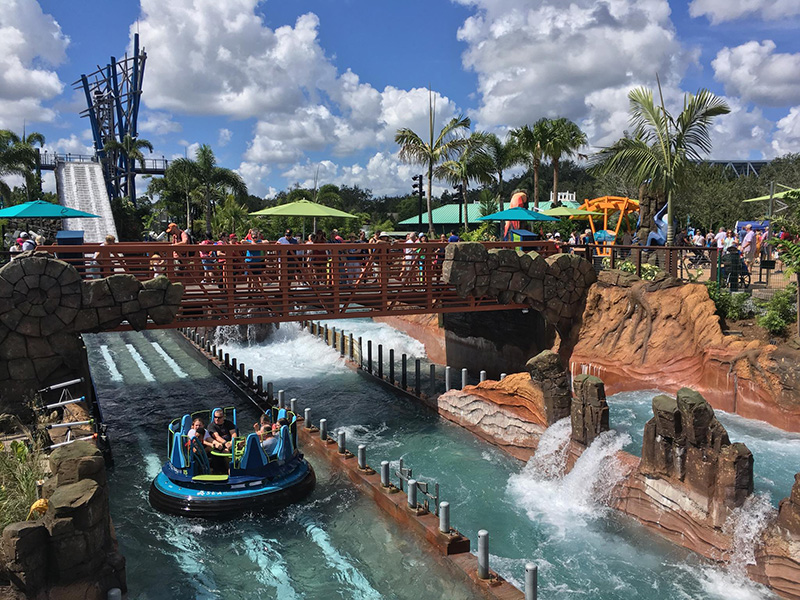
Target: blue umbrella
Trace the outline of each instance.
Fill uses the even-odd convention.
[[[478,221],[559,221],[558,218],[546,215],[542,213],[520,207],[515,207],[485,216],[477,218]]]
[[[38,200],[5,208],[0,211],[0,218],[14,218],[18,219],[37,218],[46,218],[50,219],[67,218],[99,218],[99,216],[89,213],[57,204]]]

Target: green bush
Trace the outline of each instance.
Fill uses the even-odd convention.
[[[735,321],[747,318],[753,315],[748,305],[749,295],[743,292],[733,294],[722,288],[715,281],[710,281],[705,283],[708,290],[709,296],[716,306],[716,314],[724,319]]]
[[[767,330],[770,334],[777,335],[784,335],[787,326],[795,321],[797,317],[795,299],[796,288],[793,284],[782,290],[776,291],[770,300],[759,302],[759,306],[764,310],[764,314],[757,318],[757,324]]]
[[[782,318],[780,314],[774,311],[768,311],[763,315],[759,316],[756,320],[757,324],[767,330],[771,335],[782,335],[785,333],[788,323]]]
[[[35,449],[31,451],[24,443],[17,441],[12,441],[7,448],[0,445],[0,530],[10,523],[25,520],[32,504],[38,499],[37,492],[37,481],[44,478],[41,452]]]
[[[641,280],[652,281],[661,270],[658,266],[645,263],[641,265]],[[615,263],[615,269],[628,273],[636,273],[636,264],[629,260],[619,261]],[[602,260],[602,265],[604,269],[610,268],[610,258],[605,256]]]
[[[752,316],[752,312],[747,305],[750,296],[744,292],[730,293],[730,304],[727,313],[727,317],[732,320],[736,321],[748,318]]]

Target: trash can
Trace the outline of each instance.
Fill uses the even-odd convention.
[[[539,239],[539,234],[527,230],[517,229],[511,229],[509,232],[509,241],[535,241]]]
[[[62,230],[55,233],[56,245],[73,246],[83,245],[84,241],[84,230]],[[56,258],[63,260],[73,265],[83,275],[85,267],[83,253],[57,252]]]

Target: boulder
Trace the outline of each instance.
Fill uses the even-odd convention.
[[[709,440],[709,427],[714,417],[713,409],[701,394],[688,388],[681,388],[677,393],[677,405],[681,415],[681,427],[687,443],[698,447],[706,444]]]
[[[599,378],[583,374],[573,377],[574,396],[571,403],[571,409],[572,439],[585,446],[589,446],[600,433],[609,430],[609,408],[606,400],[604,384]]]
[[[545,350],[529,360],[526,364],[526,368],[534,384],[542,390],[548,426],[562,419],[570,416],[571,410],[571,394],[569,389],[567,373],[558,355],[549,350]]]

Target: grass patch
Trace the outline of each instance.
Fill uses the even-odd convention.
[[[38,499],[37,492],[37,481],[45,478],[43,455],[42,451],[36,447],[30,448],[26,443],[19,441],[13,441],[8,444],[0,444],[0,530],[11,523],[25,520],[32,504]]]

